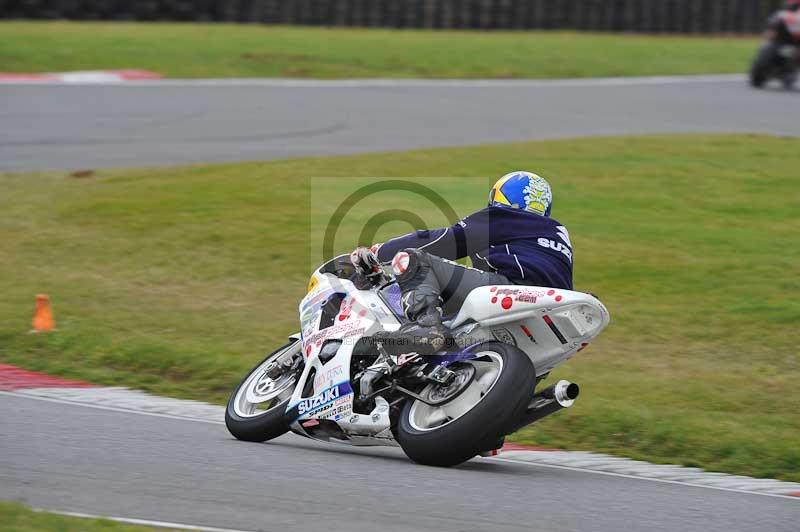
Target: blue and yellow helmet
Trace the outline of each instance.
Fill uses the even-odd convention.
[[[547,180],[533,173],[522,171],[515,171],[505,175],[498,180],[492,188],[489,195],[489,206],[503,207],[520,209],[529,212],[548,217],[550,216],[553,198],[551,188]]]

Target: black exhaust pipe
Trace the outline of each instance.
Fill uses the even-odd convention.
[[[522,417],[515,424],[513,429],[507,433],[509,434],[556,412],[563,409],[571,407],[576,399],[579,395],[580,389],[578,385],[569,381],[562,380],[539,392],[535,393],[531,402]]]

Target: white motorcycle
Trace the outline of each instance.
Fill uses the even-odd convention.
[[[391,357],[379,342],[371,340],[375,332],[396,330],[405,319],[400,308],[400,289],[388,272],[371,281],[357,276],[347,254],[325,263],[312,275],[308,293],[299,305],[302,332],[290,336],[288,343],[268,356],[241,381],[228,402],[225,419],[230,433],[240,440],[263,442],[290,431],[317,440],[354,445],[399,445],[412,460],[427,465],[453,466],[480,454],[491,455],[502,446],[505,436],[554,412],[570,407],[579,394],[579,385],[562,380],[536,393],[535,388],[555,368],[586,347],[609,323],[609,312],[597,298],[587,293],[533,286],[505,285],[474,288],[457,314],[445,322],[456,340],[435,355],[422,357],[409,348],[409,353]]]

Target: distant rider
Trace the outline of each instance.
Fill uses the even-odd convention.
[[[373,338],[380,340],[390,355],[408,351],[411,342],[419,354],[433,354],[452,337],[442,322],[442,307],[451,312],[459,309],[470,292],[479,286],[517,284],[572,289],[572,248],[567,228],[550,217],[553,198],[550,184],[543,178],[530,172],[516,171],[501,177],[490,190],[488,207],[464,218],[453,226],[431,230],[420,230],[369,248],[360,247],[351,253],[351,261],[359,273],[367,276],[379,272],[381,263],[391,262],[396,279],[402,290],[402,308],[409,321],[397,331],[379,333]],[[472,259],[473,269],[451,261],[468,256]]]
[[[768,24],[768,32],[773,32],[778,43],[785,44],[796,44],[800,43],[800,0],[786,0],[782,9],[774,13],[770,18]]]

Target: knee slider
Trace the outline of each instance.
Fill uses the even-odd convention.
[[[393,272],[397,279],[401,283],[414,278],[424,264],[423,254],[419,250],[412,248],[407,248],[395,254],[392,260],[392,264]]]

